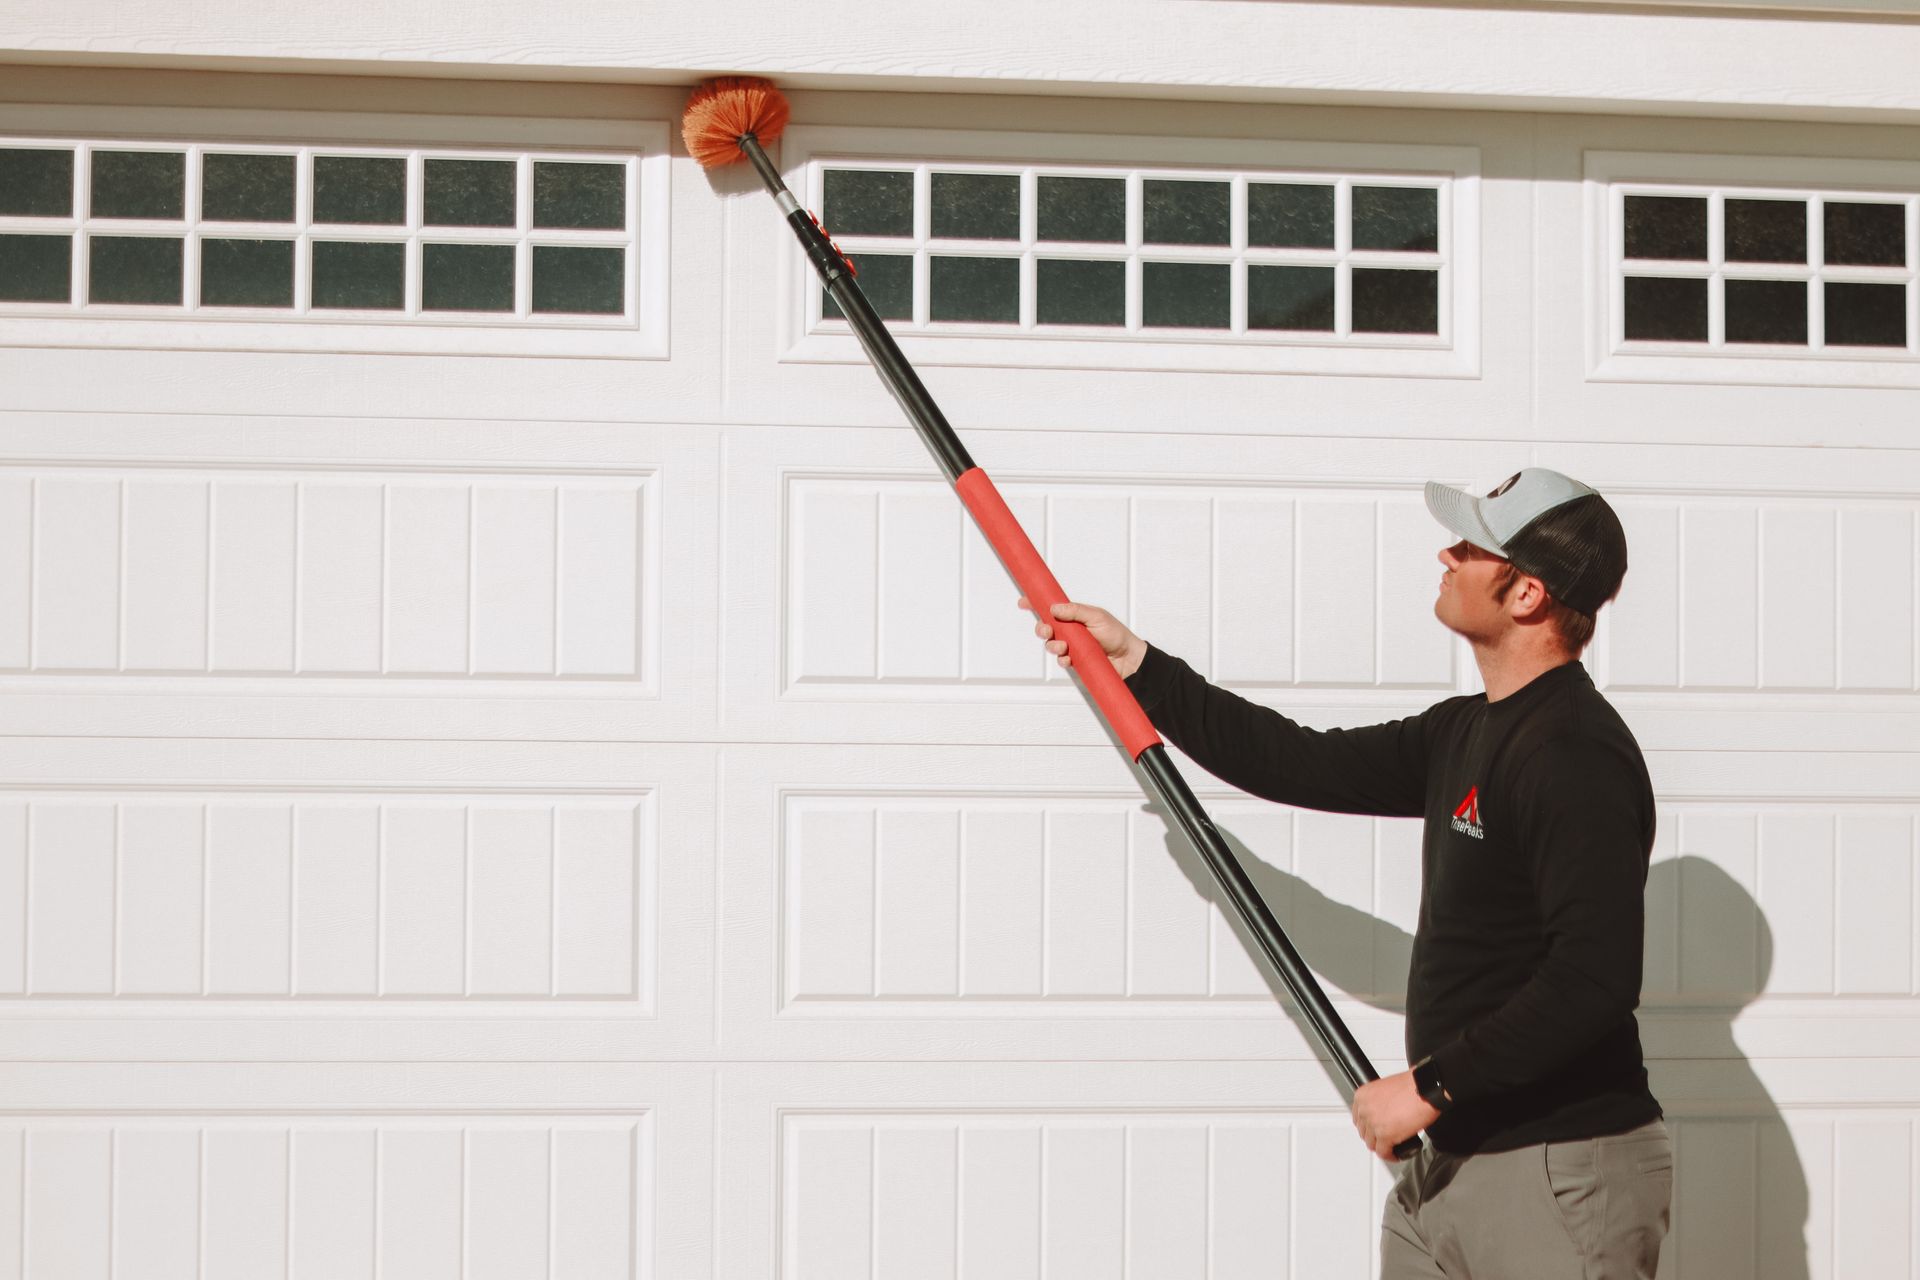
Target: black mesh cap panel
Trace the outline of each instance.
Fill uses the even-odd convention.
[[[1521,571],[1540,579],[1554,599],[1589,617],[1617,594],[1628,564],[1625,533],[1614,509],[1598,494],[1588,494],[1563,503],[1544,512],[1506,541],[1508,557]]]

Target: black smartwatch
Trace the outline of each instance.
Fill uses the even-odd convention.
[[[1445,1113],[1452,1107],[1453,1101],[1447,1093],[1439,1075],[1438,1068],[1430,1054],[1412,1066],[1412,1076],[1417,1091],[1422,1098],[1438,1112]]]

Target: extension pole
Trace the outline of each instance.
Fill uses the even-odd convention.
[[[1052,620],[1050,606],[1068,599],[989,478],[974,463],[855,280],[853,268],[790,191],[753,133],[744,133],[738,143],[782,211],[831,297],[846,317],[866,353],[1037,615],[1052,622],[1097,708],[1135,762],[1152,798],[1174,817],[1354,1089],[1379,1076],[1211,820],[1169,758],[1155,729],[1099,644],[1082,624]],[[1407,1159],[1421,1148],[1417,1135],[1395,1147],[1396,1156]]]

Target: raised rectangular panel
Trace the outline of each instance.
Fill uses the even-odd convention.
[[[1299,683],[1310,685],[1372,685],[1376,677],[1376,576],[1378,567],[1374,503],[1365,501],[1316,499],[1298,501],[1298,591],[1294,621]]]
[[[1032,616],[1017,608],[1018,591],[989,543],[969,517],[962,542],[963,677],[969,680],[1002,683],[1037,681],[1046,677],[1054,662],[1032,635]],[[1006,505],[1044,557],[1049,556],[1047,506],[1041,495],[1008,488],[1002,492]],[[1062,578],[1063,589],[1080,600],[1092,602],[1082,589]]]
[[[558,1277],[631,1277],[635,1270],[634,1245],[637,1237],[635,1171],[637,1153],[633,1126],[601,1123],[588,1127],[561,1124],[554,1126],[552,1142],[553,1176],[551,1275]]]
[[[558,594],[558,674],[569,676],[634,677],[639,671],[642,606],[642,491],[634,486],[594,486],[576,483],[562,486],[559,499]]]
[[[287,1274],[290,1131],[283,1127],[235,1127],[209,1128],[204,1137],[203,1271],[207,1280],[250,1280]]]
[[[1839,943],[1836,961],[1836,983],[1839,994],[1909,994],[1915,991],[1912,963],[1914,930],[1914,846],[1912,817],[1902,814],[1844,814],[1839,821],[1835,916]]]
[[[136,803],[121,806],[117,989],[123,994],[200,995],[203,985],[205,806],[193,803]]]
[[[874,1276],[910,1276],[927,1280],[955,1280],[957,1256],[957,1200],[958,1128],[952,1124],[927,1127],[886,1126],[877,1131],[874,1142]]]
[[[380,486],[367,482],[325,483],[309,481],[301,484],[298,535],[298,669],[304,673],[373,675],[381,670],[382,590],[384,500]]]
[[[291,1280],[370,1280],[375,1275],[376,1161],[377,1131],[370,1127],[297,1129],[292,1133],[291,1190],[291,1242],[288,1272]]]
[[[207,942],[208,992],[217,995],[287,995],[291,990],[293,855],[293,807],[289,804],[235,804],[215,806],[209,815],[207,850]]]
[[[125,482],[126,564],[124,579],[124,665],[134,671],[204,671],[208,664],[208,589],[210,489],[205,481],[173,481],[137,478]]]
[[[481,806],[475,808],[470,853],[469,985],[474,992],[496,995],[547,995],[552,989],[553,814],[551,808],[498,808]]]
[[[965,514],[948,492],[913,490],[879,495],[877,540],[878,567],[876,672],[883,679],[957,680],[961,673],[960,591],[961,521]]]
[[[1453,645],[1446,642],[1433,610],[1442,568],[1436,553],[1451,537],[1438,527],[1419,499],[1400,501],[1382,500],[1378,505],[1379,566],[1378,677],[1382,684],[1408,686],[1444,686],[1453,684]]]
[[[467,812],[464,806],[395,803],[386,807],[380,864],[381,886],[380,988],[384,995],[457,997],[464,992],[467,846]]]
[[[1763,813],[1759,820],[1759,853],[1756,901],[1771,938],[1771,969],[1766,981],[1769,994],[1830,995],[1835,989],[1835,819],[1831,812]]]
[[[464,1131],[450,1127],[396,1123],[383,1129],[379,1146],[379,1196],[378,1273],[382,1276],[404,1276],[412,1280],[461,1280],[462,1254]]]
[[[1861,1119],[1837,1121],[1835,1125],[1833,1163],[1833,1275],[1837,1277],[1909,1275],[1915,1264],[1915,1184],[1912,1122]]]
[[[1294,891],[1297,925],[1291,936],[1303,955],[1313,957],[1313,968],[1336,987],[1354,994],[1376,990],[1373,979],[1374,820],[1361,817],[1303,811],[1296,815],[1297,841],[1294,850],[1294,869],[1301,883]],[[1301,910],[1303,894],[1319,895],[1327,904],[1319,910]]]
[[[1283,927],[1292,928],[1294,815],[1276,806],[1234,808],[1229,812],[1216,806],[1212,810],[1219,829]],[[1217,997],[1266,997],[1271,987],[1263,963],[1254,959],[1256,944],[1226,911],[1209,911],[1210,961],[1210,992]],[[1168,843],[1184,838],[1167,833],[1161,839]]]
[[[575,805],[556,808],[554,820],[555,995],[564,997],[635,995],[638,918],[640,909],[639,860],[640,814],[633,805],[598,807]]]
[[[113,805],[87,802],[58,802],[34,806],[28,858],[28,988],[34,995],[106,995],[113,991],[117,818]]]
[[[190,1128],[140,1129],[129,1127],[114,1135],[112,1252],[122,1263],[122,1275],[136,1267],[143,1280],[198,1280],[201,1212],[200,1193],[201,1182],[200,1133]]]
[[[1370,1184],[1374,1158],[1356,1140],[1350,1124],[1298,1122],[1292,1126],[1293,1163],[1292,1234],[1292,1275],[1299,1278],[1366,1275],[1377,1249],[1380,1203]]]
[[[875,993],[880,996],[956,995],[958,990],[959,813],[952,806],[933,810],[889,809],[878,814],[875,869],[876,947]]]
[[[25,1166],[26,1132],[23,1127],[0,1128],[0,1280],[25,1280],[22,1269],[25,1224]]]
[[[473,496],[473,670],[478,674],[550,674],[554,671],[557,514],[557,492],[552,486],[475,485]]]
[[[35,514],[32,621],[34,661],[37,668],[67,670],[113,670],[120,664],[119,586],[121,567],[121,486],[116,480],[46,479],[39,482]]]
[[[547,1128],[530,1126],[522,1128],[477,1129],[468,1134],[466,1162],[465,1258],[467,1280],[522,1280],[529,1275],[547,1275],[551,1138]]]
[[[1751,506],[1687,508],[1682,515],[1682,679],[1688,687],[1751,689],[1757,684],[1758,584],[1757,512]]]
[[[27,1136],[25,1180],[26,1245],[23,1269],[27,1277],[56,1276],[87,1280],[109,1280],[111,1227],[112,1137],[106,1131],[48,1126],[32,1129]]]
[[[1755,1280],[1808,1280],[1808,1276],[1831,1277],[1825,1265],[1832,1258],[1832,1218],[1833,1120],[1800,1116],[1762,1119],[1758,1122],[1758,1183],[1756,1251],[1758,1265]]]
[[[1294,680],[1294,503],[1284,499],[1228,496],[1215,502],[1215,680],[1231,684],[1288,684]]]
[[[1617,598],[1605,611],[1609,626],[1606,659],[1609,685],[1616,688],[1672,688],[1679,684],[1680,590],[1680,509],[1677,504],[1631,501],[1616,504],[1629,547],[1630,567]]]
[[[1914,610],[1915,574],[1914,516],[1906,510],[1842,506],[1839,518],[1839,602],[1840,686],[1847,690],[1908,689],[1914,688]]]
[[[867,996],[873,993],[875,821],[870,809],[803,808],[789,814],[785,871],[790,996]]]
[[[1657,810],[1654,844],[1650,857],[1647,891],[1644,896],[1646,907],[1642,991],[1643,998],[1674,994],[1680,990],[1680,921],[1681,905],[1677,888],[1681,864],[1678,860],[1680,844],[1678,815],[1664,810]],[[1669,892],[1654,892],[1652,886],[1665,883]]]
[[[1760,514],[1761,616],[1760,622],[1761,684],[1768,688],[1832,689],[1836,680],[1836,521],[1833,509],[1763,507]]]
[[[1141,1275],[1204,1275],[1208,1266],[1209,1131],[1189,1124],[1166,1126],[1145,1122],[1129,1126],[1126,1164],[1128,1181],[1128,1266]]]
[[[1043,909],[1045,826],[1044,813],[1037,809],[984,809],[962,813],[961,921],[961,994],[970,997],[1020,997],[1042,995],[1045,933]]]
[[[1049,1280],[1097,1280],[1125,1273],[1127,1241],[1126,1205],[1128,1168],[1126,1129],[1109,1121],[1077,1123],[1066,1119],[1050,1122],[1043,1132],[1045,1277]]]
[[[1046,950],[1046,993],[1050,996],[1118,996],[1126,994],[1126,914],[1127,830],[1122,812],[1077,810],[1063,807],[1049,813],[1047,821],[1045,887]]]
[[[1038,1280],[1041,1254],[1041,1125],[1029,1123],[968,1125],[961,1137],[960,1172],[960,1275],[963,1280]]]
[[[1203,998],[1209,994],[1209,939],[1212,911],[1189,877],[1205,880],[1208,874],[1184,845],[1184,837],[1170,834],[1161,814],[1137,808],[1130,814],[1127,845],[1128,959],[1127,992],[1135,997]]]
[[[1749,1119],[1687,1119],[1675,1143],[1673,1206],[1674,1233],[1672,1243],[1678,1276],[1755,1275],[1756,1251],[1758,1182],[1755,1164],[1759,1154],[1755,1123]]]
[[[1163,567],[1163,557],[1146,554],[1135,535],[1129,498],[1110,493],[1080,494],[1069,488],[1047,497],[1044,541],[1049,565],[1069,599],[1099,605],[1123,618],[1133,618],[1136,598],[1144,602],[1149,587],[1135,576],[1148,577]],[[1048,659],[1042,664],[1052,677],[1060,670]],[[1014,614],[1009,630],[1018,631],[1021,614]]]
[[[793,1134],[787,1195],[794,1199],[798,1221],[794,1274],[806,1278],[871,1277],[873,1131],[868,1125],[825,1125],[803,1127]]]
[[[419,482],[386,486],[387,503],[386,592],[386,669],[395,674],[454,674],[467,672],[470,664],[470,549],[472,489],[468,484]]]
[[[1403,1000],[1410,970],[1412,935],[1417,927],[1422,878],[1422,823],[1409,820],[1376,823],[1374,904],[1372,992]]]
[[[1679,851],[1682,858],[1677,888],[1680,914],[1679,977],[1681,990],[1691,996],[1752,997],[1758,990],[1758,921],[1752,905],[1758,850],[1756,819],[1752,814],[1705,812],[1687,812],[1681,818]]]
[[[0,995],[20,995],[26,992],[26,952],[28,912],[29,807],[24,803],[0,802]]]
[[[294,990],[297,995],[373,995],[377,990],[377,930],[379,869],[379,810],[373,805],[301,804],[296,813],[294,863]]]
[[[1166,651],[1186,657],[1200,670],[1211,671],[1217,591],[1213,579],[1213,515],[1209,499],[1150,492],[1134,498],[1132,505],[1132,629]]]
[[[33,559],[34,555],[33,532],[34,482],[25,477],[0,476],[0,669],[23,670],[31,665]]]
[[[1209,1182],[1212,1200],[1209,1218],[1208,1258],[1211,1280],[1266,1280],[1280,1272],[1277,1263],[1289,1255],[1289,1215],[1281,1209],[1291,1201],[1289,1135],[1285,1127],[1223,1124],[1211,1128]]]
[[[213,483],[213,545],[211,623],[213,670],[225,673],[287,673],[294,669],[298,487],[289,481],[225,480]]]
[[[795,655],[791,678],[802,682],[826,680],[871,680],[877,673],[878,582],[876,574],[879,552],[878,503],[873,492],[820,484],[794,485],[789,531],[795,578]]]

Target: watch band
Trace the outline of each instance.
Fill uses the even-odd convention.
[[[1437,1111],[1444,1113],[1452,1107],[1453,1101],[1448,1095],[1440,1078],[1437,1066],[1430,1055],[1412,1066],[1412,1075],[1416,1090],[1423,1099]]]

